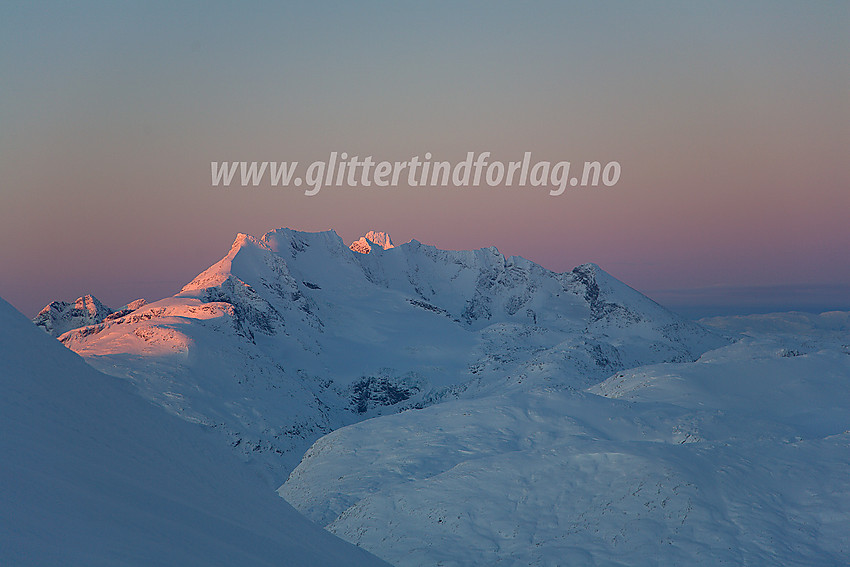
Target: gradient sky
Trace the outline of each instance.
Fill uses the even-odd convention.
[[[846,2],[541,2],[533,3],[227,2],[23,2],[3,6],[0,36],[0,295],[30,317],[49,301],[92,293],[114,308],[140,296],[152,301],[171,294],[226,253],[237,231],[257,235],[282,226],[305,230],[335,229],[348,243],[370,229],[388,231],[397,243],[413,238],[442,248],[463,249],[494,245],[507,255],[521,255],[559,272],[590,260],[651,297],[690,315],[794,309],[850,309],[850,3]],[[539,188],[327,188],[312,198],[295,188],[212,188],[209,161],[323,161],[331,150],[395,161],[430,152],[438,159],[461,161],[468,151],[491,151],[495,160],[514,161],[530,150],[536,159],[620,161],[621,181],[612,188],[575,188],[556,198]]]

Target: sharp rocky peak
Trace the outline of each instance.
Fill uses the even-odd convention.
[[[349,246],[351,250],[365,254],[370,253],[373,245],[381,248],[385,250],[395,248],[389,235],[386,232],[370,231]]]
[[[45,306],[32,321],[50,335],[57,337],[70,329],[102,322],[106,317],[112,314],[113,310],[106,306],[94,296],[86,295],[76,299],[73,303],[62,301],[54,301]]]

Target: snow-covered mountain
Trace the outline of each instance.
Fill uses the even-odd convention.
[[[335,232],[305,233],[282,228],[257,238],[240,234],[224,258],[197,276],[176,296],[152,303],[131,313],[66,333],[60,340],[101,371],[133,381],[143,395],[184,418],[219,429],[235,449],[270,472],[269,483],[279,485],[314,440],[335,429],[366,418],[459,397],[474,397],[518,383],[585,388],[615,371],[648,362],[689,361],[726,341],[698,324],[683,320],[589,263],[560,275],[519,257],[504,258],[494,247],[471,251],[445,251],[413,241],[385,250],[391,239],[370,234],[376,244],[368,255],[352,251]]]
[[[127,384],[98,372],[37,328],[0,298],[0,516],[0,565],[18,567],[84,565],[92,567],[171,565],[190,566],[353,565],[374,566],[386,564],[313,525],[260,483],[256,477],[207,430],[173,417],[138,396]]]
[[[45,306],[32,320],[35,325],[41,328],[51,336],[58,337],[71,330],[86,326],[95,325],[107,320],[122,317],[140,308],[146,304],[146,299],[138,299],[133,301],[117,310],[113,310],[105,305],[93,295],[87,295],[77,299],[74,303],[62,301],[54,301]]]
[[[113,310],[105,306],[95,297],[90,294],[77,299],[74,303],[62,301],[53,301],[44,307],[32,321],[53,337],[57,337],[72,329],[90,325],[100,323],[108,316],[112,314]]]
[[[373,245],[378,246],[385,250],[395,247],[394,246],[390,237],[387,233],[383,232],[369,231],[362,237],[355,241],[349,246],[351,250],[362,253],[367,254],[370,252]]]
[[[342,428],[316,442],[279,492],[298,509],[329,530],[397,565],[619,565],[733,565],[834,566],[850,564],[850,337],[848,312],[815,316],[799,314],[715,319],[711,323],[728,331],[743,329],[748,335],[731,345],[706,353],[696,361],[655,364],[619,371],[585,391],[542,384],[514,384],[488,396],[450,401],[418,411],[386,416]]]
[[[446,397],[501,387],[504,381],[534,380],[587,386],[618,369],[644,362],[691,360],[724,341],[698,325],[683,320],[589,264],[559,275],[521,258],[505,258],[494,248],[462,252],[444,251],[414,241],[386,250],[375,245],[369,255],[351,251],[334,232],[308,233],[280,229],[258,239],[239,234],[228,255],[195,278],[175,297],[152,303],[132,313],[65,334],[60,339],[102,371],[133,380],[145,395],[183,417],[221,429],[237,449],[269,466],[275,479],[296,465],[305,449],[318,437],[350,422],[406,407],[421,407]]]
[[[228,253],[173,296],[65,333],[59,339],[103,372],[129,380],[142,396],[225,440],[276,488],[290,474],[278,493],[313,521],[395,565],[847,565],[850,554],[846,534],[850,519],[850,313],[794,314],[708,319],[701,324],[683,320],[590,263],[560,275],[519,257],[504,258],[495,248],[447,252],[413,241],[394,247],[386,234],[371,232],[349,248],[334,232],[306,233],[282,228],[258,238],[239,234]]]

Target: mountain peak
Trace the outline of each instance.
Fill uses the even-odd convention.
[[[71,329],[102,322],[106,317],[113,313],[113,310],[106,306],[95,297],[91,295],[86,295],[76,299],[73,303],[62,301],[53,301],[42,309],[32,321],[50,335],[56,337]]]
[[[378,246],[383,249],[386,250],[394,247],[390,237],[386,232],[370,231],[349,246],[351,250],[365,254],[367,254],[371,252],[372,245]]]

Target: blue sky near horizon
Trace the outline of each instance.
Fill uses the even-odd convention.
[[[29,316],[51,300],[92,293],[114,307],[141,296],[153,300],[170,294],[225,254],[237,231],[258,235],[281,225],[304,230],[334,229],[348,242],[370,229],[387,230],[397,242],[415,239],[451,250],[495,245],[505,254],[523,256],[559,272],[589,260],[662,303],[691,314],[717,314],[716,309],[761,311],[767,307],[850,309],[850,222],[850,2],[741,2],[315,3],[83,2],[13,3],[0,19],[0,243],[0,294]],[[571,188],[557,198],[535,188],[327,188],[312,198],[293,188],[211,188],[210,160],[323,160],[332,150],[396,161],[430,152],[438,159],[460,161],[469,150],[509,161],[530,150],[539,159],[620,161],[623,175],[614,188]]]

